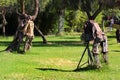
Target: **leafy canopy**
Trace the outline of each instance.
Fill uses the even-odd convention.
[[[9,5],[13,5],[18,2],[16,1],[18,0],[0,0],[0,7],[8,7]]]

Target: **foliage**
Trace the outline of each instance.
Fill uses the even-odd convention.
[[[43,4],[44,9],[43,7],[42,11],[40,7],[40,11],[37,19],[36,18],[36,22],[41,30],[45,35],[53,33],[56,33],[57,25],[57,21],[58,17],[56,12],[55,9],[54,7],[53,9],[53,3],[52,5],[53,2],[49,0],[48,1],[47,3],[47,1],[43,3],[46,5],[45,8]],[[41,4],[41,6],[42,6],[42,5]]]
[[[99,24],[101,25],[102,23],[103,13],[102,12],[96,17],[95,21]]]
[[[120,10],[115,8],[116,9],[109,9],[104,11],[103,15],[106,16],[114,16],[118,18],[120,17]]]
[[[81,10],[85,11],[87,13],[88,19],[92,19],[90,18],[95,19],[102,10],[106,9],[113,8],[115,4],[115,0],[109,0],[111,1],[107,0],[80,0],[80,6]]]
[[[13,4],[17,3],[17,0],[0,0],[0,6],[2,7],[6,7],[10,5],[15,5]]]
[[[39,8],[39,13],[37,18],[35,22],[36,24],[41,30],[44,34],[54,34],[56,33],[58,28],[58,24],[59,16],[62,10],[65,10],[65,18],[64,27],[66,32],[77,31],[81,31],[81,29],[83,25],[85,20],[87,20],[87,18],[89,18],[86,13],[89,11],[91,17],[95,13],[97,9],[101,8],[100,10],[100,13],[102,8],[103,11],[104,8],[104,11],[97,16],[96,21],[100,24],[101,24],[102,18],[104,15],[101,14],[104,13],[106,15],[113,13],[114,14],[118,17],[120,12],[118,9],[113,9],[113,7],[115,6],[111,6],[115,4],[114,1],[115,0],[39,0],[40,3]],[[0,7],[5,6],[9,7],[9,11],[7,9],[7,13],[8,13],[10,10],[12,15],[13,13],[14,15],[16,8],[20,11],[20,6],[19,2],[16,2],[20,0],[0,0]],[[33,14],[34,10],[34,6],[33,1],[35,0],[25,0],[26,12],[26,13]],[[6,32],[9,32],[11,29],[12,27],[12,30],[16,30],[16,23],[11,23],[11,19],[9,19],[13,16],[9,14],[7,14],[7,20],[9,25],[6,26],[8,27]],[[16,4],[13,9],[11,11],[11,5],[13,5]],[[13,22],[17,22],[15,21],[17,20],[12,18]],[[112,9],[108,9],[108,8],[112,8]],[[10,34],[12,33],[7,33]],[[102,7],[101,6],[102,4]]]
[[[66,8],[70,10],[78,10],[80,5],[80,4],[79,0],[66,0]]]
[[[46,6],[52,1],[50,0],[40,0],[40,11],[44,11]]]
[[[115,21],[119,21],[120,19],[120,10],[116,8],[112,9],[108,9],[103,11],[102,14],[105,22],[105,26],[108,27],[110,22],[109,18],[114,18]]]
[[[71,10],[67,10],[69,11],[66,11],[66,16],[65,21],[66,19],[66,25],[69,27],[65,27],[66,31],[68,28],[68,32],[69,30],[72,31],[80,31],[82,29],[83,25],[87,18],[86,19],[86,14],[85,16],[83,12],[79,10],[75,11]]]
[[[84,11],[88,11],[92,13],[90,14],[93,14],[99,6],[98,0],[80,0],[80,8]]]

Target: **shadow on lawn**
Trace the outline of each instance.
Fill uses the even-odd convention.
[[[116,36],[106,36],[109,38],[116,38]]]
[[[79,41],[49,41],[48,44],[45,44],[39,41],[33,41],[32,44],[32,46],[37,47],[46,47],[46,46],[50,47],[54,47],[67,46],[72,46],[70,47],[75,46],[84,46],[84,44],[83,44]],[[0,41],[0,46],[7,46],[12,42],[9,41]],[[22,43],[22,45],[23,45],[23,44]]]
[[[110,50],[113,52],[120,52],[120,50]]]
[[[83,44],[79,41],[49,41],[48,44],[44,44],[41,42],[36,42],[38,41],[34,42],[33,41],[33,46],[37,47],[41,47],[39,46],[44,47],[45,46],[46,48],[46,46],[51,47],[55,47],[68,46],[72,46],[70,47],[75,46],[84,46],[84,44]]]
[[[35,68],[35,69],[43,71],[52,71],[65,72],[82,72],[87,71],[94,70],[96,69],[88,66],[87,67],[79,68],[80,69],[68,70],[57,69],[51,68]]]
[[[2,52],[5,52],[5,50],[0,50],[0,54]]]

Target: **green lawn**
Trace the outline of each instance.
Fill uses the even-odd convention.
[[[106,35],[108,35],[109,51],[109,65],[106,65],[102,63],[103,67],[100,69],[82,69],[79,71],[74,71],[76,68],[82,53],[83,53],[85,47],[81,44],[79,36],[79,34],[75,34],[65,35],[60,37],[52,36],[46,36],[46,37],[49,42],[49,44],[42,44],[42,39],[39,37],[35,37],[35,39],[33,41],[33,45],[30,51],[29,51],[25,54],[19,54],[15,52],[11,53],[4,52],[0,52],[0,80],[119,80],[120,78],[120,54],[120,44],[117,44],[116,41],[115,37],[115,33],[110,33]],[[1,50],[5,49],[12,39],[12,37],[8,37],[6,38],[0,37],[0,50]],[[87,60],[87,55],[85,55],[83,61],[83,62]]]

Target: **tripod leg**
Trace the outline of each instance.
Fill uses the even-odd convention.
[[[87,49],[88,45],[89,44],[87,44],[85,49],[83,53],[77,66],[77,69],[79,69],[79,66],[85,53]]]
[[[93,62],[92,54],[91,54],[89,46],[88,47],[88,59],[89,57],[88,61],[89,59],[88,64],[91,64],[92,66]]]

